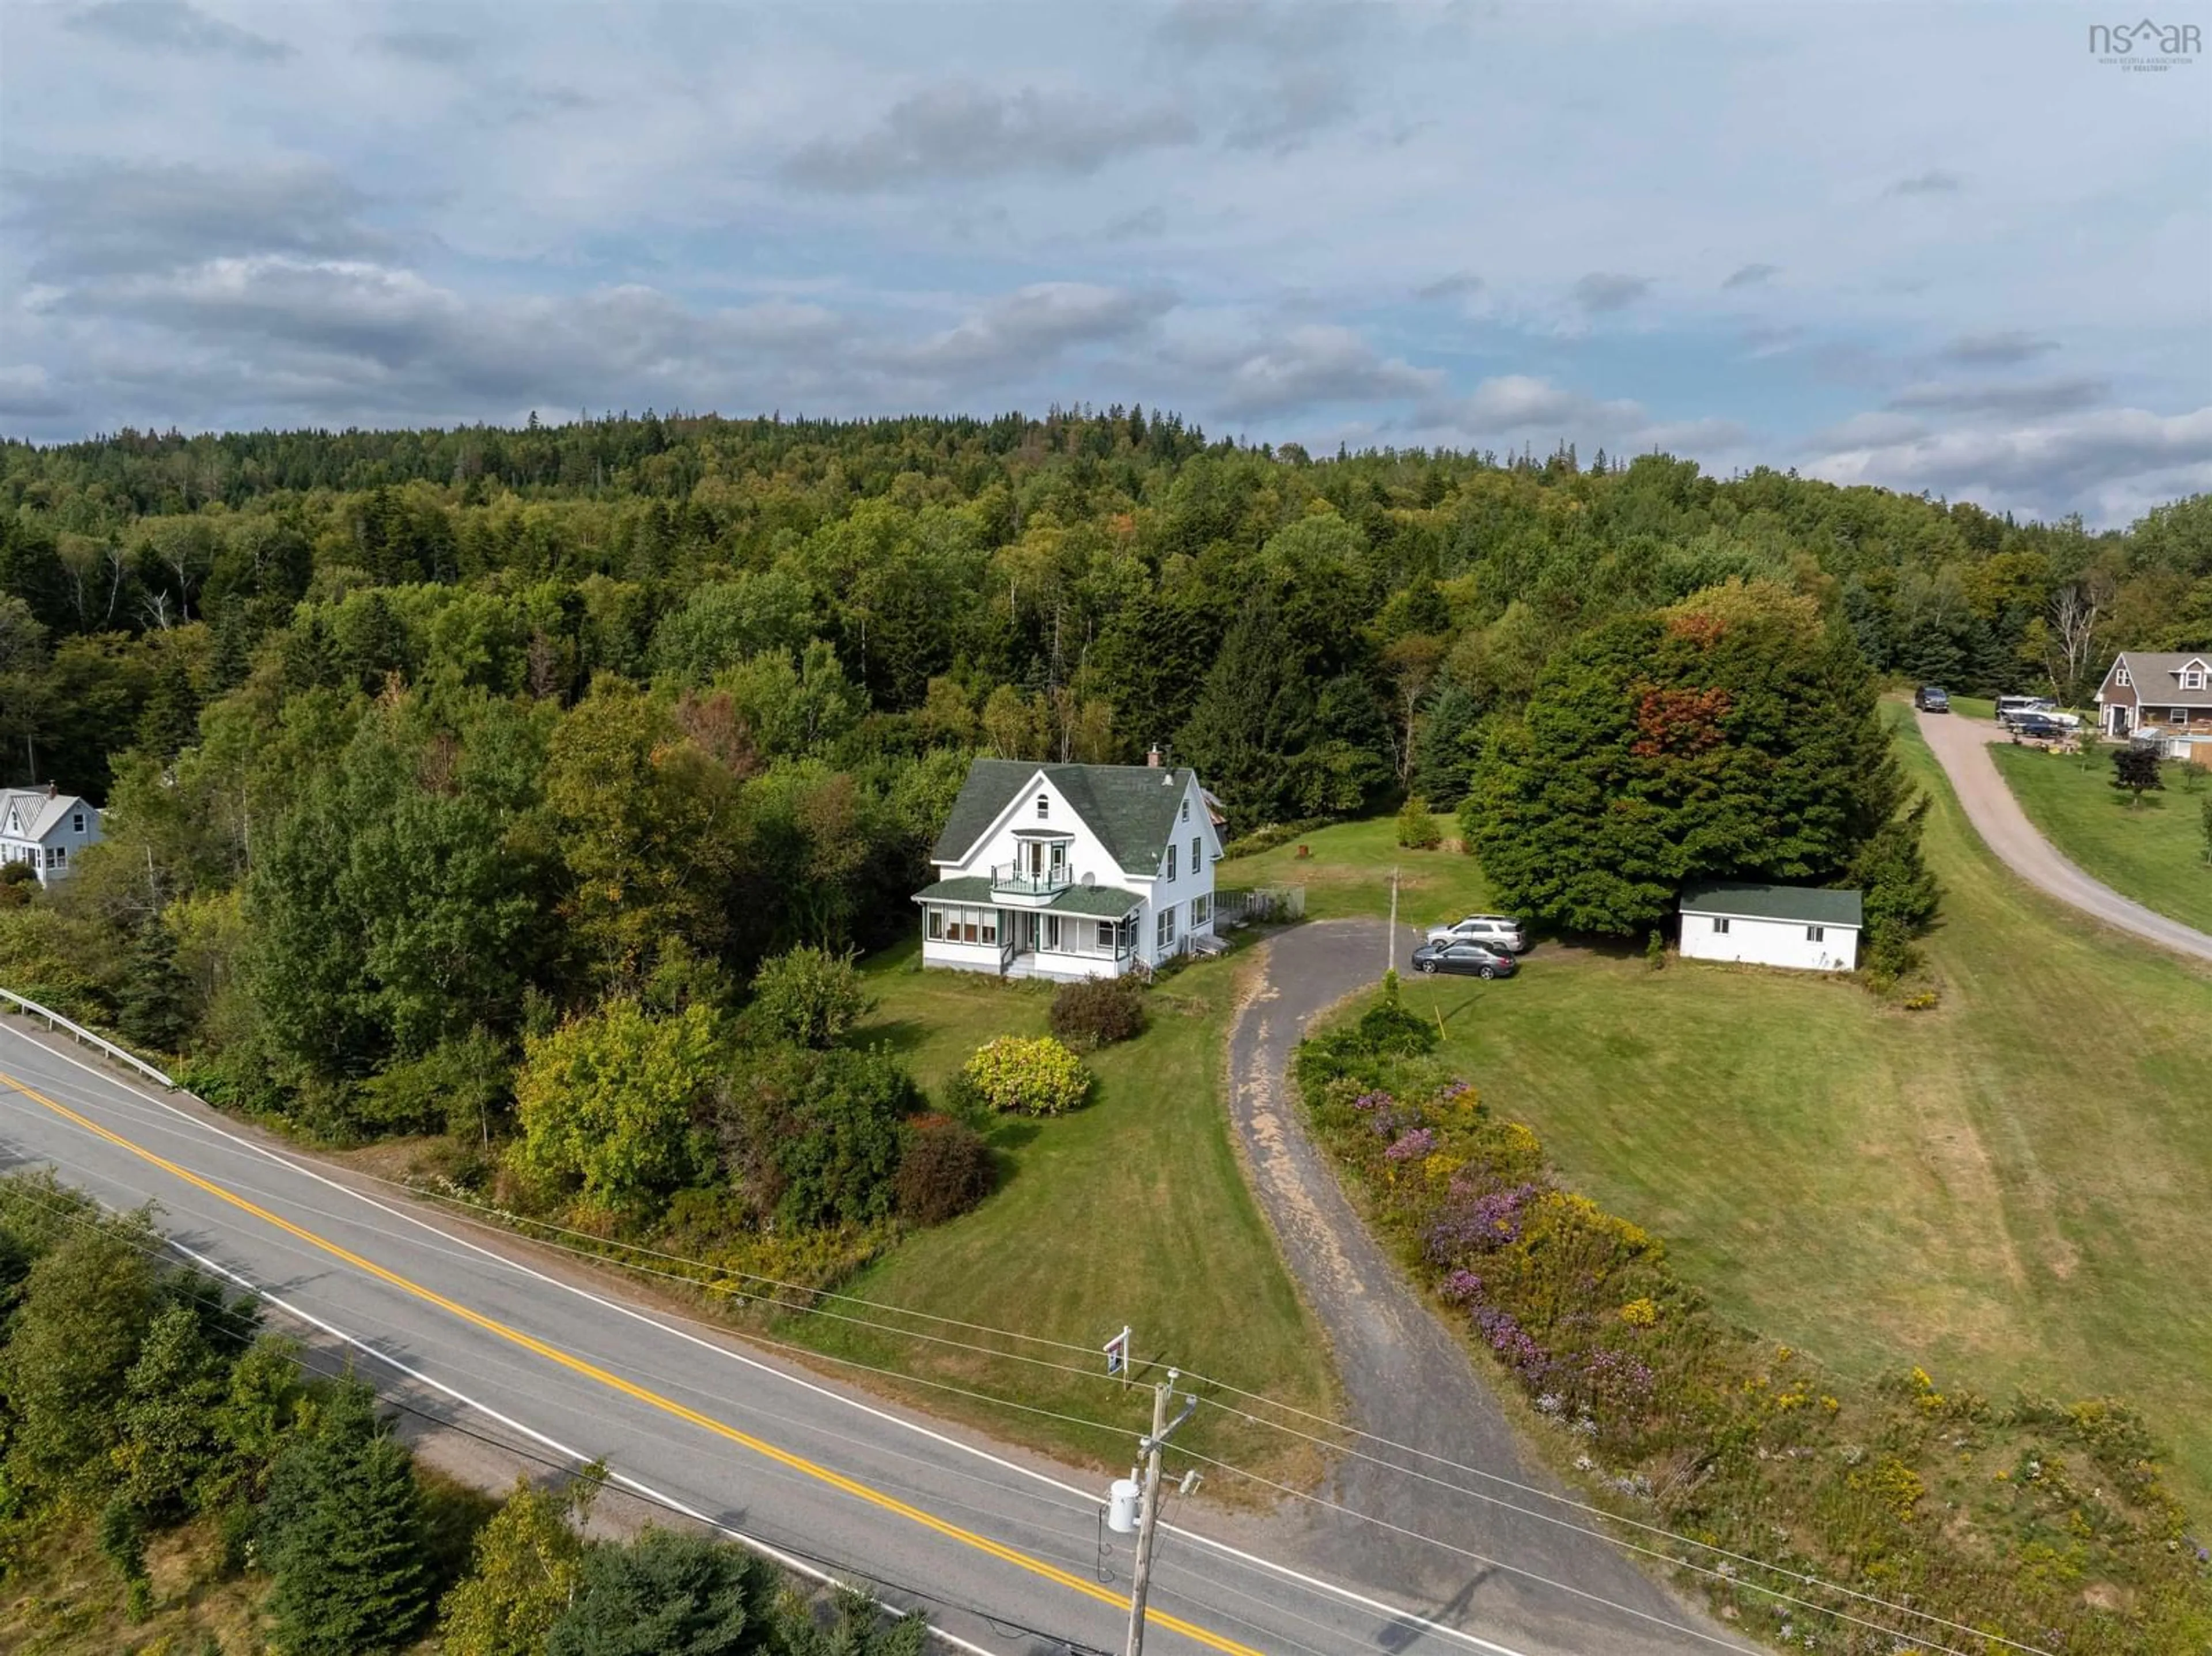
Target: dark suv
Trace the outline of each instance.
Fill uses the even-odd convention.
[[[1917,689],[1914,698],[1914,706],[1920,710],[1933,713],[1949,713],[1950,707],[1947,692],[1942,687],[1935,685],[1923,685]]]

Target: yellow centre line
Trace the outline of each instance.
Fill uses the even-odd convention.
[[[1126,1611],[1129,1600],[1067,1571],[958,1526],[801,1456],[776,1447],[465,1306],[317,1234],[130,1140],[1,1071],[0,1083],[118,1148],[353,1267],[471,1325],[574,1373],[888,1513],[1092,1599]],[[1264,1656],[1261,1652],[1170,1615],[1151,1612],[1146,1623],[1178,1633],[1224,1656]]]

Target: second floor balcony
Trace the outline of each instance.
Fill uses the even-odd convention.
[[[1033,867],[1020,863],[993,866],[989,873],[994,894],[1016,896],[1048,897],[1067,889],[1073,881],[1066,864]]]

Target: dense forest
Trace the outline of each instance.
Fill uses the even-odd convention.
[[[112,1215],[44,1172],[0,1177],[0,1577],[9,1584],[0,1638],[25,1632],[40,1651],[221,1652],[272,1648],[284,1656],[368,1656],[413,1645],[434,1625],[445,1656],[917,1656],[927,1635],[920,1615],[889,1620],[856,1593],[824,1606],[754,1555],[696,1532],[648,1528],[624,1542],[587,1539],[582,1526],[605,1479],[601,1467],[541,1484],[522,1480],[499,1507],[420,1468],[369,1386],[319,1351],[264,1328],[259,1305],[169,1258],[147,1214]],[[108,1591],[86,1590],[87,1556]]]
[[[62,446],[0,446],[0,751],[8,781],[58,785],[106,805],[107,843],[48,893],[0,883],[0,980],[183,1058],[207,1095],[337,1138],[443,1125],[491,1145],[511,1126],[518,1058],[580,1016],[646,1070],[714,1046],[763,965],[803,944],[836,951],[904,933],[923,854],[973,755],[1133,761],[1156,743],[1198,768],[1227,803],[1234,832],[1422,800],[1486,818],[1541,805],[1546,725],[1587,730],[1573,699],[1639,695],[1620,741],[1684,777],[1721,716],[1699,649],[1729,622],[1784,652],[1729,667],[1739,704],[1842,709],[1802,814],[1827,826],[1781,836],[1747,817],[1698,833],[1790,848],[1776,870],[1814,879],[1851,873],[1905,804],[1864,729],[1881,677],[2082,695],[2117,647],[2212,644],[2212,496],[2101,533],[1762,470],[1723,482],[1673,458],[1370,452],[1329,458],[1219,442],[1158,413],[1119,408],[1025,417],[839,423],[654,416],[501,430],[121,436]],[[799,1043],[769,1089],[797,1112],[826,1093],[908,1119],[921,1107],[896,1077]],[[1498,845],[1499,878],[1559,925],[1640,928],[1664,883],[1558,892]],[[679,1162],[696,1172],[734,1140],[712,1122]],[[1810,738],[1803,719],[1767,732],[1774,753]],[[670,1108],[702,1108],[680,1079]]]

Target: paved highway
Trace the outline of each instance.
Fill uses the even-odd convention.
[[[681,1319],[625,1302],[586,1277],[533,1264],[443,1215],[296,1159],[187,1099],[142,1086],[19,1018],[0,1019],[0,1155],[9,1164],[40,1163],[118,1208],[154,1198],[177,1246],[253,1285],[276,1307],[350,1344],[379,1390],[463,1425],[530,1437],[556,1456],[606,1459],[617,1481],[761,1543],[849,1564],[855,1575],[920,1587],[936,1625],[967,1649],[1004,1656],[1121,1648],[1127,1611],[1127,1544],[1100,1532],[1102,1478],[1036,1461],[842,1388]],[[1490,1656],[1607,1656],[1658,1646],[1741,1648],[1717,1635],[1519,1575],[1511,1564],[1450,1554],[1469,1588],[1455,1603],[1394,1604],[1352,1583],[1326,1580],[1328,1559],[1359,1556],[1345,1544],[1354,1520],[1325,1512],[1267,1534],[1296,1538],[1264,1557],[1187,1526],[1166,1532],[1155,1571],[1148,1650],[1161,1653],[1488,1653]],[[1477,1582],[1510,1577],[1523,1611],[1511,1629],[1477,1625],[1464,1606]],[[1451,1540],[1456,1495],[1441,1492],[1432,1534]]]

